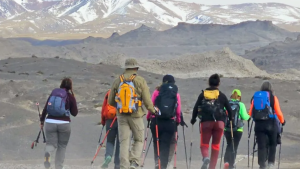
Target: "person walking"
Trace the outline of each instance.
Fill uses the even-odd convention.
[[[106,133],[109,129],[110,130],[109,134],[107,136],[106,150],[104,163],[102,164],[101,168],[108,168],[108,166],[111,161],[112,157],[114,153],[114,148],[116,144],[116,146],[114,160],[114,165],[115,163],[114,169],[120,169],[120,160],[119,155],[120,149],[118,131],[118,127],[117,120],[114,121],[114,123],[110,129],[110,127],[113,120],[116,116],[116,108],[108,104],[108,96],[110,92],[110,89],[106,94],[102,105],[101,118],[101,124],[104,126],[102,127],[106,126]]]
[[[113,82],[110,93],[108,99],[108,104],[116,106],[117,110],[118,128],[120,144],[121,149],[120,150],[120,169],[135,169],[139,167],[139,159],[141,155],[143,147],[144,135],[144,123],[142,117],[146,114],[142,107],[142,103],[145,105],[146,109],[155,114],[157,111],[154,107],[151,98],[150,92],[146,80],[137,74],[139,67],[135,59],[127,59],[125,62],[125,70],[123,74]],[[129,150],[130,134],[132,130],[133,138],[134,142],[129,156]]]
[[[220,141],[222,137],[224,129],[224,123],[226,118],[226,114],[224,108],[227,110],[230,121],[232,120],[232,113],[230,105],[228,100],[226,96],[218,89],[220,84],[220,78],[218,74],[212,74],[209,79],[209,85],[210,87],[203,91],[199,96],[193,110],[193,116],[192,114],[191,124],[194,125],[196,121],[197,115],[200,119],[200,145],[201,153],[203,157],[203,164],[201,169],[215,169],[217,162],[219,153],[220,145]],[[209,158],[209,143],[212,136],[211,158]]]
[[[243,134],[243,127],[244,125],[243,120],[247,120],[247,122],[250,118],[250,117],[247,112],[246,106],[245,105],[241,100],[241,91],[238,89],[234,89],[232,92],[231,99],[229,102],[230,105],[232,110],[233,124],[233,131],[234,145],[233,144],[232,146],[231,127],[229,122],[226,123],[224,134],[227,142],[227,144],[226,149],[224,157],[224,169],[234,169],[235,167],[234,165],[236,157],[238,146]],[[234,146],[234,153],[233,150],[233,146]]]
[[[63,165],[65,157],[66,148],[68,144],[71,132],[71,128],[70,124],[71,120],[70,115],[77,116],[78,112],[76,100],[72,88],[72,80],[68,78],[64,78],[61,83],[60,88],[54,89],[48,99],[43,110],[42,115],[40,120],[42,129],[45,123],[46,144],[45,151],[45,160],[44,164],[45,168],[50,168],[51,165],[50,158],[55,150],[56,148],[55,163],[55,169],[63,169]]]
[[[171,139],[175,134],[177,126],[176,124],[180,125],[181,119],[181,101],[177,86],[175,84],[175,78],[171,75],[165,75],[162,81],[162,85],[156,88],[152,95],[152,101],[155,106],[160,110],[160,114],[155,117],[151,112],[148,112],[147,117],[148,122],[151,120],[150,127],[152,134],[153,138],[157,138],[156,137],[157,132],[155,127],[157,124],[158,128],[159,146],[161,166],[162,169],[166,169],[168,164],[168,160],[170,151],[170,146],[172,139]],[[154,159],[156,163],[156,168],[159,169],[158,158],[157,140],[153,142],[154,150]]]
[[[173,169],[173,164],[171,163],[175,152],[176,142],[177,144],[176,137],[176,131],[178,131],[178,127],[177,125],[176,130],[173,136],[172,137],[170,145],[170,148],[168,162],[168,167],[166,168],[170,169]],[[179,125],[183,127],[188,127],[184,120],[182,111],[181,113],[181,121]]]
[[[255,92],[251,102],[251,106],[249,111],[249,115],[254,119],[255,125],[254,129],[258,147],[258,163],[261,169],[271,169],[275,167],[274,165],[275,161],[277,142],[278,142],[277,137],[278,133],[280,133],[279,129],[280,127],[278,121],[284,126],[286,122],[285,121],[283,114],[281,110],[278,98],[274,94],[274,92],[272,88],[272,84],[268,81],[263,81],[260,91]]]

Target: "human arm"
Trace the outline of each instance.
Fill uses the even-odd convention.
[[[155,90],[152,95],[151,99],[153,104],[155,104],[155,101],[158,95],[159,95],[159,91],[157,90]],[[147,120],[150,120],[152,115],[151,111],[148,111],[147,117],[146,115]]]
[[[72,116],[76,117],[78,113],[77,103],[75,97],[73,95],[69,94],[69,98],[70,108],[70,112]]]
[[[224,106],[228,114],[227,114],[229,119],[232,120],[232,110],[228,100],[226,96],[227,95],[225,95],[222,93],[221,92],[224,102]]]
[[[201,102],[203,99],[204,97],[202,92],[198,97],[198,98],[194,106],[193,111],[191,122],[193,125],[196,121],[196,119],[198,115],[199,111],[199,109],[198,111],[200,104],[201,106]]]
[[[245,104],[241,102],[239,102],[240,110],[239,109],[239,114],[242,120],[249,120],[250,118],[250,117],[247,112]]]
[[[142,95],[141,93],[142,100],[147,110],[151,112],[151,113],[155,113],[157,111],[154,108],[152,100],[150,96],[151,96],[148,85],[147,84],[145,80],[143,79],[142,79],[141,83]]]
[[[251,102],[249,113],[248,113],[250,117],[252,116],[253,104],[253,99]]]
[[[176,122],[179,123],[181,122],[181,100],[180,95],[181,94],[177,93],[177,101],[176,116]]]
[[[43,125],[47,114],[47,107],[50,97],[46,100],[48,101],[46,102],[43,110],[41,115],[40,120],[41,125]]]
[[[285,120],[282,112],[280,106],[278,98],[275,96],[274,97],[274,109],[277,116],[281,124],[285,123]]]
[[[108,92],[105,96],[102,106],[101,115],[101,123],[104,127],[106,121],[105,117],[106,113],[106,109],[108,102],[107,104],[108,100],[108,94],[109,94]]]

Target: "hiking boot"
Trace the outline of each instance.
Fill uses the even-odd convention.
[[[136,169],[140,166],[135,162],[133,160],[133,163],[132,161],[129,169]]]
[[[224,169],[229,169],[229,164],[230,163],[226,162],[224,164]]]
[[[275,167],[274,163],[269,163],[268,165],[268,169],[274,169]]]
[[[111,156],[107,156],[105,159],[105,160],[101,167],[103,169],[108,168],[108,166],[111,161],[112,157]]]
[[[203,164],[201,168],[202,169],[207,169],[210,162],[210,159],[207,157],[203,159]]]
[[[44,167],[47,169],[49,169],[51,164],[50,163],[50,153],[48,152],[46,152],[45,155]]]

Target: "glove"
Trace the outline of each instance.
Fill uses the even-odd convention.
[[[282,126],[285,126],[286,122],[286,120],[284,120],[284,123],[283,121]]]
[[[176,121],[176,126],[179,126],[180,123],[177,123]]]
[[[195,119],[191,119],[191,121],[190,121],[193,126],[195,124],[197,120]]]
[[[187,125],[183,120],[182,118],[180,124],[183,128],[184,126],[189,127]]]

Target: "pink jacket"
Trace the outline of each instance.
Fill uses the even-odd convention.
[[[178,103],[176,111],[176,122],[179,123],[181,122],[181,101],[179,93],[177,93],[177,103]],[[155,90],[152,95],[152,99],[151,97],[153,103],[155,103],[155,101],[158,95],[159,95],[159,91],[157,90]],[[146,120],[150,120],[151,118],[155,118],[154,114],[153,116],[152,114],[149,110],[146,118],[148,119]],[[172,119],[174,119],[173,117]]]

